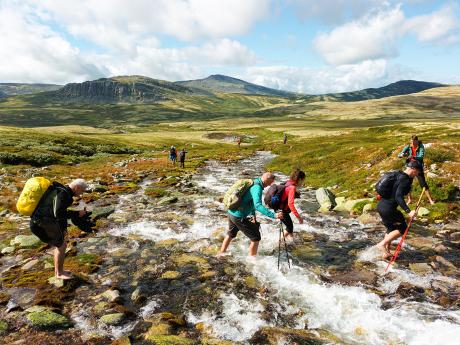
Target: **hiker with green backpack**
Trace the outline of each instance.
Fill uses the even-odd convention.
[[[238,180],[226,193],[223,201],[228,210],[227,213],[229,225],[229,229],[220,249],[220,254],[225,253],[232,240],[236,237],[238,232],[241,231],[250,239],[249,254],[251,256],[257,255],[259,242],[261,238],[260,229],[260,224],[256,218],[256,210],[266,216],[273,219],[283,219],[282,213],[276,213],[263,206],[262,201],[262,193],[264,188],[269,186],[274,182],[275,178],[274,173],[266,172],[259,178],[253,180],[249,179]]]
[[[87,188],[86,182],[82,179],[77,179],[65,186],[57,182],[52,182],[42,177],[36,177],[28,180],[17,202],[17,209],[21,214],[30,216],[30,228],[33,234],[37,236],[40,240],[55,248],[54,253],[54,257],[55,277],[59,279],[71,279],[71,273],[64,270],[64,263],[66,246],[65,235],[67,229],[69,217],[75,223],[83,223],[84,218],[88,216],[86,210],[72,211],[67,209],[72,205],[74,196],[81,196]]]

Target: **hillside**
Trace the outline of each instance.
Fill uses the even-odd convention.
[[[250,94],[270,96],[291,97],[296,95],[291,92],[269,88],[251,83],[235,78],[223,75],[212,75],[203,79],[174,82],[176,84],[213,93],[227,93]]]
[[[336,93],[332,93],[320,96],[320,100],[330,100],[345,101],[345,102],[384,98],[392,96],[403,95],[420,92],[428,89],[446,86],[445,84],[411,80],[402,80],[379,88],[369,88],[352,92]]]
[[[92,104],[113,103],[154,103],[168,99],[177,97],[181,95],[194,94],[198,95],[201,93],[188,88],[171,82],[140,76],[119,76],[110,78],[103,78],[91,81],[87,81],[82,83],[71,83],[67,84],[59,90],[43,95],[36,99],[47,101],[67,103],[88,103]]]
[[[5,97],[11,96],[31,94],[48,91],[53,91],[57,90],[62,87],[62,85],[50,84],[39,84],[17,83],[0,83],[0,98]]]

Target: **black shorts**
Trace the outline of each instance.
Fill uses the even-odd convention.
[[[52,246],[59,247],[64,243],[65,236],[65,232],[62,232],[56,219],[49,218],[41,219],[36,219],[32,218],[30,221],[30,228],[32,233],[38,237],[41,241],[46,243]]]
[[[238,218],[232,215],[228,214],[229,225],[229,229],[227,233],[228,237],[235,238],[237,235],[238,231],[242,231],[252,242],[257,242],[261,240],[260,227],[260,223],[257,222],[255,223],[250,220],[250,218]]]
[[[287,211],[283,210],[282,213],[283,213],[283,217],[282,221],[286,227],[286,231],[291,234],[293,233],[293,229],[294,227],[293,222],[291,218],[290,213]]]
[[[377,206],[377,210],[381,218],[384,225],[387,229],[387,234],[394,230],[398,230],[402,235],[406,231],[407,225],[406,220],[403,214],[397,209],[397,205],[395,203],[383,200],[381,200]]]
[[[417,178],[421,188],[429,189],[429,187],[427,183],[425,177],[423,169],[422,172],[421,170],[417,176]]]

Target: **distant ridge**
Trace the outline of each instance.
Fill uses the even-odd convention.
[[[176,84],[196,89],[199,89],[213,93],[233,93],[272,96],[291,97],[296,95],[296,93],[280,90],[270,88],[247,82],[243,80],[223,75],[217,74],[203,79],[180,81],[174,83]]]
[[[410,94],[419,92],[433,88],[446,86],[448,85],[437,83],[420,81],[410,80],[403,80],[378,88],[369,88],[357,91],[338,93],[333,93],[322,95],[320,95],[321,99],[326,100],[351,101],[358,101],[372,99],[376,99],[393,96]]]
[[[40,92],[53,91],[57,90],[63,86],[61,85],[52,84],[34,83],[0,83],[0,98],[19,95],[32,94]]]

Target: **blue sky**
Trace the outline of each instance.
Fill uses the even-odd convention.
[[[409,0],[404,1],[352,0],[126,0],[0,0],[0,82],[46,82],[63,84],[117,75],[138,74],[171,81],[202,78],[212,74],[225,74],[270,87],[312,94],[347,91],[380,86],[402,79],[413,79],[460,84],[460,5],[458,1]]]

